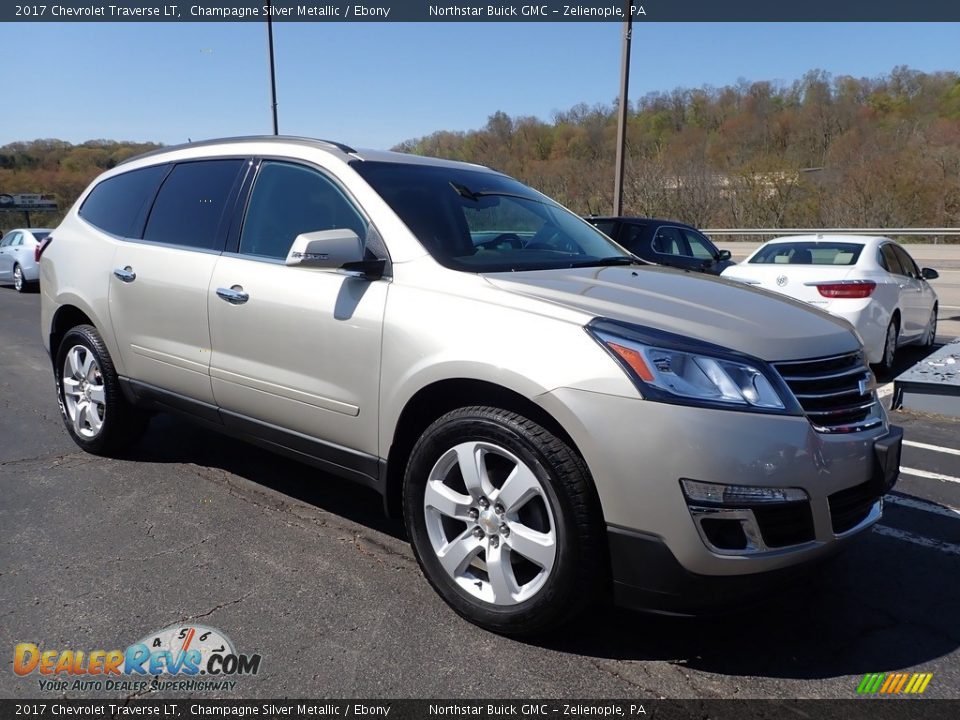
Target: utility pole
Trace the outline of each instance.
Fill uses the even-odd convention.
[[[275,73],[274,56],[274,49],[272,23],[272,0],[267,0],[266,4],[267,10],[267,23],[268,45],[271,97],[272,119],[273,135],[278,135],[278,125],[277,102]]]
[[[629,72],[632,31],[631,0],[626,0],[623,30],[620,83],[620,95],[618,111],[618,124],[614,192],[613,215],[618,216],[623,214],[623,189],[626,149],[626,132],[629,102],[628,101]]]

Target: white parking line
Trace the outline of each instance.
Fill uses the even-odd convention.
[[[894,383],[890,382],[892,383],[887,383],[877,388],[877,397],[882,398],[887,397],[893,393]]]
[[[955,519],[960,519],[960,510],[951,506],[931,503],[914,498],[901,495],[887,494],[884,498],[885,502]]]
[[[877,534],[907,542],[930,549],[934,549],[947,554],[956,555],[960,556],[960,545],[944,542],[936,539],[918,535],[905,531],[878,524],[873,526],[872,531]]]
[[[931,472],[901,466],[899,473],[923,478],[937,480],[944,482],[951,482],[960,484],[960,478],[938,473]]]
[[[951,448],[913,441],[904,440],[902,444],[912,447],[939,452],[956,455],[960,456],[960,449]]]

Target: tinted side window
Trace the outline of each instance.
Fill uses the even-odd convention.
[[[893,245],[889,244],[886,244],[880,247],[881,258],[882,258],[884,267],[891,273],[902,275],[906,275],[906,274],[893,250]]]
[[[643,247],[641,240],[646,230],[646,226],[630,224],[624,226],[621,232],[620,243],[634,253],[642,253],[645,255],[649,254],[648,248]]]
[[[239,253],[280,259],[285,258],[296,236],[306,232],[348,228],[354,231],[363,240],[366,235],[366,221],[334,183],[317,171],[288,163],[264,161],[257,176],[241,233]]]
[[[159,165],[133,171],[112,177],[98,184],[87,197],[79,211],[79,215],[88,222],[105,231],[121,237],[139,237],[143,216],[159,185],[169,169],[169,165]]]
[[[683,229],[683,233],[689,245],[691,255],[695,258],[705,260],[713,260],[716,256],[716,250],[708,240],[702,235],[694,231]]]
[[[218,230],[228,198],[244,161],[239,159],[192,162],[177,164],[163,183],[149,216],[143,239],[147,241],[185,246],[196,249],[218,249],[220,240]]]
[[[685,255],[684,248],[683,239],[678,229],[671,227],[661,227],[657,231],[652,244],[654,250],[662,254],[677,255]]]
[[[0,241],[0,247],[7,247],[12,245],[13,241],[19,237],[19,233],[11,233],[3,237],[2,241]]]
[[[900,264],[906,274],[914,278],[920,278],[921,274],[915,263],[906,251],[902,247],[895,245],[890,245]]]
[[[603,233],[610,237],[614,237],[615,227],[615,221],[609,220],[599,221],[587,220]]]

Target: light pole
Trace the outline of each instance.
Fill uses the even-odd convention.
[[[623,188],[626,148],[626,131],[628,112],[628,93],[630,54],[632,34],[631,0],[626,0],[625,7],[625,17],[623,25],[623,39],[622,44],[620,97],[619,102],[614,193],[613,212],[614,216],[622,216],[623,204]]]
[[[278,135],[278,125],[277,102],[275,73],[274,58],[273,29],[272,31],[272,0],[267,0],[266,4],[267,10],[267,26],[269,63],[271,94],[272,121],[273,135]]]

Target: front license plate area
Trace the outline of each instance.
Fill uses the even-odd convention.
[[[890,426],[888,434],[876,440],[874,444],[874,480],[882,485],[884,492],[889,491],[898,480],[901,457],[903,434],[903,429],[896,426]]]

